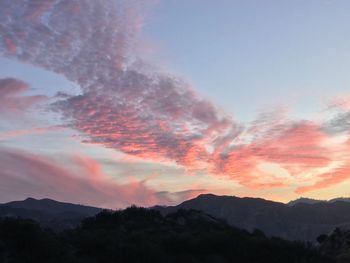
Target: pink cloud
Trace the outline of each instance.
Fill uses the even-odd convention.
[[[134,203],[139,205],[148,206],[159,204],[174,204],[175,201],[182,201],[189,195],[185,194],[181,195],[178,199],[174,200],[165,195],[160,195],[155,191],[147,187],[143,181],[133,181],[123,184],[118,183],[112,178],[105,174],[98,162],[86,156],[79,156],[65,157],[64,165],[47,157],[32,154],[27,152],[5,148],[0,148],[0,164],[1,168],[0,175],[1,180],[0,189],[0,200],[12,200],[21,199],[29,196],[36,197],[47,197],[60,200],[106,207],[113,208],[124,207]]]
[[[305,186],[301,186],[297,188],[295,192],[299,194],[304,194],[304,193],[312,191],[331,187],[332,186],[341,183],[350,179],[350,161],[348,161],[348,162],[341,166],[332,170],[331,172],[324,173],[317,176],[318,179],[314,184]]]
[[[225,149],[225,152],[217,152],[213,160],[213,166],[216,173],[223,174],[235,180],[248,187],[256,189],[275,187],[281,187],[286,185],[283,179],[279,179],[276,177],[267,176],[270,181],[260,182],[266,175],[263,171],[259,170],[259,165],[266,163],[272,163],[277,164],[291,173],[291,175],[296,175],[300,172],[304,172],[312,169],[326,166],[332,161],[328,154],[328,149],[322,146],[322,142],[328,138],[328,135],[322,131],[318,125],[309,122],[289,123],[288,122],[283,125],[279,123],[277,127],[272,125],[270,127],[271,131],[266,131],[266,135],[260,136],[248,143],[234,146],[231,150]]]
[[[346,110],[350,110],[350,97],[346,96],[341,96],[343,97],[336,97],[331,100],[329,104],[329,108],[333,108]]]
[[[31,135],[46,134],[46,133],[59,131],[63,129],[63,127],[57,126],[52,126],[48,127],[40,127],[29,129],[21,130],[17,130],[4,132],[0,132],[0,141],[3,140],[7,140],[23,136]]]
[[[196,189],[194,190],[188,190],[176,192],[161,191],[156,193],[157,197],[161,199],[166,199],[171,200],[175,203],[178,204],[186,200],[188,200],[196,197],[201,194],[211,193],[209,192],[211,191],[204,189]]]
[[[332,186],[336,185],[349,180],[350,178],[350,157],[349,153],[350,149],[350,133],[349,138],[345,144],[345,151],[341,154],[343,155],[342,159],[336,161],[341,161],[344,163],[334,168],[329,172],[318,174],[315,179],[316,182],[310,185],[306,185],[298,187],[295,191],[296,193],[301,194],[312,191],[322,189],[328,188]]]
[[[30,89],[26,83],[16,79],[10,78],[0,79],[0,113],[18,113],[23,111],[46,99],[46,97],[37,95],[35,96],[29,96],[24,94]]]
[[[33,0],[29,0],[23,5],[22,1],[15,0],[10,2],[0,3],[0,13],[16,15],[19,19],[10,21],[6,20],[0,21],[4,26],[0,28],[0,35],[11,35],[12,42],[16,44],[17,52],[7,55],[61,74],[78,84],[82,91],[82,95],[60,100],[55,105],[55,109],[60,111],[70,122],[70,126],[86,134],[85,142],[98,143],[123,152],[147,159],[167,159],[186,166],[197,166],[208,159],[207,144],[214,140],[218,143],[222,133],[237,125],[231,119],[221,113],[208,101],[201,99],[186,82],[169,74],[153,71],[145,73],[132,65],[134,60],[133,49],[143,18],[139,11],[140,5],[133,1],[94,1],[74,2],[61,0],[54,5],[41,3]],[[71,10],[79,10],[79,16],[70,16]],[[0,46],[7,46],[0,41]],[[17,6],[24,6],[21,10]]]

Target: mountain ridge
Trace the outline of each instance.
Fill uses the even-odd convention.
[[[93,216],[102,211],[102,209],[90,206],[61,202],[49,198],[39,199],[29,197],[23,200],[9,202],[0,204],[0,217],[20,217],[34,220],[38,222],[43,226],[51,228],[58,231],[75,227],[86,217]]]
[[[176,206],[159,208],[155,208],[166,214],[181,209],[193,209],[202,211],[217,218],[226,220],[230,225],[250,231],[258,229],[270,236],[276,236],[291,240],[302,240],[315,242],[317,237],[321,234],[328,234],[337,227],[346,228],[350,228],[350,203],[345,201],[325,202],[314,203],[314,204],[301,203],[291,206],[287,204],[267,200],[259,198],[241,198],[233,196],[218,196],[210,194],[211,195],[200,195],[196,198],[184,202]]]
[[[250,231],[257,229],[261,230],[269,236],[275,236],[291,240],[301,240],[314,242],[319,235],[329,233],[338,227],[343,228],[350,228],[350,204],[346,198],[339,198],[326,202],[298,202],[292,205],[268,200],[260,198],[228,196],[220,196],[212,194],[201,194],[195,198],[187,200],[175,206],[156,206],[148,208],[160,211],[164,215],[175,212],[180,209],[184,209],[188,210],[193,209],[201,211],[216,218],[221,219],[233,226]],[[20,217],[32,219],[39,222],[41,225],[53,228],[59,230],[70,228],[77,226],[84,218],[95,215],[104,209],[94,207],[61,202],[46,198],[42,199],[28,198],[21,201],[16,201],[0,204],[0,217]]]

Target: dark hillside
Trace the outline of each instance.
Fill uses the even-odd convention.
[[[190,210],[181,210],[163,217],[158,211],[133,207],[125,210],[114,212],[104,211],[93,217],[85,219],[79,227],[59,233],[44,229],[32,221],[23,219],[5,218],[0,220],[0,262],[33,262],[37,263],[44,262],[90,263],[105,262],[132,262],[173,263],[181,262],[188,263],[204,262],[227,263],[231,262],[248,263],[329,263],[333,262],[325,256],[320,255],[315,249],[299,242],[286,241],[279,238],[268,238],[260,231],[249,232],[232,227],[225,223],[201,212]]]

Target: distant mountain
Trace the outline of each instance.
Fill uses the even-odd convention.
[[[305,198],[301,197],[302,198],[299,198],[295,200],[293,200],[287,203],[287,205],[291,206],[302,203],[303,204],[313,204],[322,202],[326,202],[328,201],[313,199],[309,198]]]
[[[349,202],[350,204],[350,198],[343,198],[345,197],[336,198],[329,200],[320,200],[308,198],[304,198],[302,197],[295,200],[291,201],[288,203],[287,204],[291,206],[302,203],[305,204],[313,204],[323,202],[332,203],[340,201],[345,202]]]
[[[338,202],[336,201],[349,202],[350,204],[350,198],[347,198],[342,197],[338,198],[335,198],[328,201],[329,202]]]
[[[217,218],[225,219],[231,225],[251,231],[258,228],[270,236],[276,236],[291,240],[306,240],[314,242],[320,234],[328,234],[337,227],[347,228],[350,227],[350,203],[342,201],[326,202],[304,203],[300,202],[295,205],[289,205],[257,198],[240,198],[232,196],[218,196],[210,194],[206,194],[184,202],[178,206],[170,207],[155,207],[164,214],[170,213],[180,209],[194,209],[202,211]]]
[[[269,236],[276,236],[291,240],[305,240],[314,242],[319,235],[331,233],[336,227],[345,228],[350,228],[350,204],[349,199],[343,198],[327,201],[323,201],[308,199],[299,199],[292,203],[287,204],[265,200],[258,198],[242,198],[231,196],[218,196],[210,194],[206,194],[184,202],[176,206],[170,207],[165,207],[157,206],[153,208],[165,215],[176,211],[180,209],[193,209],[201,211],[213,217],[222,219],[229,223],[230,225],[250,231],[257,229],[261,230]],[[39,200],[31,198],[21,201],[15,201],[0,205],[0,217],[19,217],[32,219],[38,222],[43,226],[59,230],[76,227],[84,218],[98,214],[102,209],[94,207],[65,203],[49,199],[43,199]]]
[[[69,213],[73,213],[87,215],[94,215],[101,211],[101,209],[94,207],[75,204],[67,203],[45,198],[46,199],[40,199],[28,198],[22,201],[15,201],[3,204],[5,206],[16,208],[22,208],[30,210],[37,210],[47,212],[53,214]]]
[[[48,199],[43,199],[39,200],[32,198],[28,198],[22,201],[15,201],[3,204],[0,204],[0,217],[20,217],[25,218],[32,219],[38,222],[42,225],[48,227],[58,230],[75,227],[81,220],[89,216],[92,216],[100,212],[102,209],[93,207],[73,204],[60,202],[54,200]]]

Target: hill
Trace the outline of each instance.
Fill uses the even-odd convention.
[[[293,200],[287,203],[287,205],[291,206],[299,204],[314,204],[322,202],[326,202],[328,201],[313,199],[309,198],[305,198],[301,197],[302,198],[299,198],[295,200]]]
[[[231,225],[251,231],[258,228],[270,236],[276,236],[291,240],[302,240],[315,242],[317,237],[322,234],[328,234],[337,227],[346,228],[350,227],[350,203],[341,201],[327,202],[318,202],[309,204],[305,203],[299,203],[292,206],[277,202],[256,198],[241,198],[230,196],[218,196],[210,194],[206,194],[184,202],[175,207],[157,207],[158,210],[165,214],[173,212],[179,209],[194,209],[202,211],[217,218],[225,219]]]
[[[0,217],[20,217],[34,220],[38,222],[45,227],[49,227],[56,230],[60,230],[74,227],[80,223],[82,219],[96,214],[103,209],[93,207],[73,204],[60,202],[54,200],[48,199],[43,199],[39,200],[32,198],[28,198],[22,201],[15,201],[3,204],[0,205]]]
[[[143,208],[132,207],[125,210],[116,212],[104,211],[93,217],[85,219],[80,226],[73,229],[58,233],[43,229],[34,222],[29,220],[8,218],[0,219],[0,262],[21,262],[34,263],[49,262],[54,263],[58,262],[79,263],[116,262],[141,263],[145,262],[160,263],[175,263],[179,262],[188,263],[207,263],[211,262],[220,263],[238,262],[243,263],[329,263],[333,262],[329,257],[322,255],[314,248],[299,242],[286,241],[279,238],[268,238],[260,231],[249,232],[235,228],[222,221],[198,211],[188,210],[179,210],[173,213],[163,216],[157,211]]]
[[[305,204],[312,204],[324,202],[328,203],[332,203],[340,201],[345,202],[350,202],[350,198],[346,198],[342,197],[336,198],[329,200],[320,200],[308,198],[302,198],[304,197],[293,200],[287,203],[287,204],[291,206],[302,203]]]

